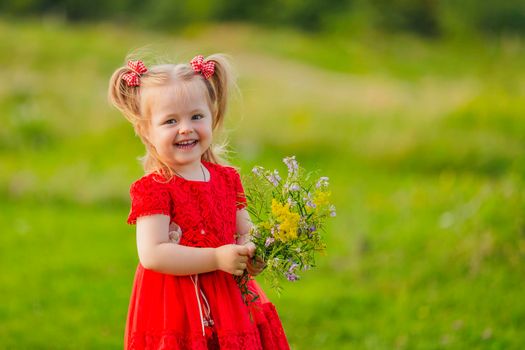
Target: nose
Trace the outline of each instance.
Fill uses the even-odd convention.
[[[193,130],[190,124],[191,123],[185,122],[181,122],[179,130],[179,134],[184,135],[190,134]]]

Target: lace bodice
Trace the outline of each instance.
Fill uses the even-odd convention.
[[[132,204],[127,223],[135,224],[138,217],[147,215],[162,214],[170,217],[170,222],[176,223],[182,229],[182,236],[180,244],[197,247],[216,247],[235,242],[235,228],[236,210],[246,206],[246,201],[238,172],[234,168],[222,166],[210,163],[204,163],[210,173],[210,180],[206,182],[200,181],[190,181],[176,176],[166,183],[163,177],[155,173],[147,175],[132,184],[130,191]]]

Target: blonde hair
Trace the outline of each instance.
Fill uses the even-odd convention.
[[[140,76],[140,86],[129,86],[123,78],[124,74],[129,73],[130,69],[126,65],[115,70],[110,79],[108,93],[108,98],[111,104],[121,111],[125,117],[130,123],[146,148],[146,155],[140,159],[146,173],[157,172],[162,175],[169,181],[176,173],[166,163],[161,160],[155,148],[148,140],[146,136],[151,118],[141,90],[151,87],[165,86],[174,82],[186,84],[200,80],[205,88],[208,102],[212,115],[212,133],[219,129],[223,124],[228,103],[228,94],[232,87],[236,87],[233,71],[227,56],[223,54],[213,54],[204,59],[215,62],[215,73],[206,80],[201,74],[194,71],[189,63],[173,64],[161,64],[148,67],[148,71]],[[212,145],[202,156],[202,160],[218,164],[225,162],[222,157],[225,153],[225,144],[221,145]]]

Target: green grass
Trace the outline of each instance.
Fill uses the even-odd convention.
[[[187,61],[197,53],[230,52],[240,75],[241,98],[233,99],[226,130],[234,153],[231,161],[247,173],[255,164],[284,169],[281,159],[294,153],[306,168],[319,169],[330,178],[338,216],[330,224],[326,236],[328,247],[317,268],[295,284],[287,284],[281,298],[267,290],[279,311],[293,349],[520,349],[524,346],[525,303],[522,297],[525,256],[525,124],[524,45],[522,38],[502,38],[494,41],[430,42],[405,36],[347,37],[308,36],[290,31],[262,29],[238,24],[191,27],[179,33],[140,32],[110,24],[73,26],[50,20],[18,22],[0,21],[0,51],[0,73],[4,82],[0,87],[0,265],[4,268],[0,278],[0,347],[8,349],[121,349],[127,305],[137,260],[133,228],[124,224],[129,208],[129,184],[143,173],[136,159],[144,149],[123,118],[105,102],[108,78],[129,50],[151,44],[160,54]]]

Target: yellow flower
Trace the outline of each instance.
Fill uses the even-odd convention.
[[[288,203],[284,205],[280,203],[276,200],[272,198],[272,213],[279,224],[279,230],[274,233],[274,237],[279,240],[283,242],[293,239],[297,239],[297,233],[300,216],[296,213],[290,212],[290,204]]]
[[[330,204],[329,199],[331,195],[331,192],[327,191],[317,191],[314,196],[314,197],[313,201],[317,207],[321,207]]]
[[[271,224],[268,222],[262,222],[258,225],[261,225],[259,226],[265,229],[269,229],[267,230],[271,229]]]

